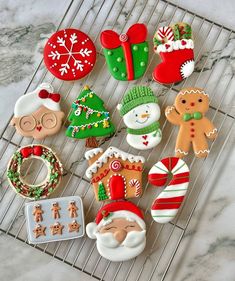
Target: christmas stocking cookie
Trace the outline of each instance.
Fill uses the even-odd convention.
[[[129,28],[127,32],[119,35],[114,31],[110,30],[106,30],[101,33],[100,38],[101,43],[104,49],[104,53],[109,70],[112,75],[115,79],[125,81],[130,80],[134,80],[140,78],[144,73],[147,67],[148,59],[148,52],[149,54],[148,44],[146,41],[147,33],[147,29],[144,24],[136,23]]]
[[[165,114],[168,121],[175,125],[180,126],[180,129],[177,138],[175,150],[176,156],[181,158],[187,155],[192,144],[195,155],[200,158],[208,156],[209,150],[207,140],[207,138],[212,140],[217,137],[217,130],[213,124],[205,115],[209,108],[209,99],[208,95],[202,89],[198,88],[186,88],[181,90],[177,96],[176,95],[174,106],[168,106],[165,111]]]
[[[104,206],[98,211],[95,222],[89,223],[86,227],[86,232],[89,238],[96,239],[96,243],[99,254],[103,257],[111,261],[118,262],[125,261],[137,257],[144,250],[146,243],[146,226],[142,212],[137,206],[130,202],[126,201],[120,201],[116,202],[113,202]]]
[[[177,83],[190,76],[194,70],[194,43],[192,39],[192,33],[190,25],[181,22],[176,24],[172,26],[168,26],[160,27],[157,31],[153,39],[155,52],[159,54],[162,60],[162,62],[154,69],[153,76],[154,80],[162,84],[166,84]]]
[[[127,127],[127,141],[129,145],[137,149],[143,150],[150,149],[156,146],[160,143],[162,136],[159,123],[160,113],[160,108],[158,104],[158,100],[151,89],[145,86],[136,86],[131,89],[126,93],[118,107],[120,114],[123,118],[123,120]]]
[[[110,120],[110,113],[105,109],[103,100],[102,100],[87,86],[85,86],[76,100],[72,103],[72,111],[69,117],[70,124],[66,132],[66,136],[73,138],[82,139],[87,138],[86,145],[88,147],[97,147],[98,145],[96,138],[97,137],[109,136],[115,132],[115,129],[113,125]]]

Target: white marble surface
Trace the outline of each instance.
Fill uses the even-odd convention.
[[[168,281],[233,281],[235,274],[234,269],[235,251],[233,219],[235,209],[234,172],[234,162],[235,154],[234,143],[235,135],[232,134],[221,156],[214,172],[205,183],[192,177],[196,184],[196,191],[191,187],[192,191],[177,222],[177,227],[168,224],[162,231],[159,225],[153,225],[149,232],[149,245],[159,233],[159,243],[153,246],[149,257],[142,256],[139,260],[143,267],[138,267],[138,260],[127,280],[134,280],[140,273],[140,281],[150,277],[154,280],[161,280],[162,276]],[[2,56],[0,63],[0,128],[0,134],[11,116],[16,99],[23,94],[42,56],[42,50],[45,40],[56,28],[70,1],[44,0],[37,1],[29,0],[19,0],[5,1],[1,0],[0,5],[0,52]],[[5,234],[0,233],[0,280],[6,281],[13,280],[80,280],[95,280],[95,279]],[[222,38],[210,55],[207,50],[213,43],[217,32],[216,28],[209,36],[207,48],[199,39],[205,35],[211,26],[204,24],[202,34],[198,35],[198,63],[195,75],[191,78],[190,83],[196,82],[202,85],[208,80],[207,87],[212,97],[212,105],[217,107],[220,103],[223,111],[231,111],[234,84],[229,82],[234,75],[234,37],[230,38],[226,45],[222,44],[229,34],[221,34]],[[231,28],[235,29],[233,0],[220,1],[206,0],[208,1],[181,0],[173,2],[185,8]],[[97,253],[88,239],[76,244],[67,259],[75,260],[77,247],[84,241],[84,248],[79,256],[77,264],[83,266],[90,253],[91,257],[85,267],[87,271],[94,271],[95,275],[100,276],[105,272],[104,280],[111,280],[113,270],[105,270],[108,263],[102,259],[96,265]],[[200,169],[200,165],[208,165],[209,172],[228,133],[226,129],[231,125],[232,119],[227,120],[223,123],[224,117],[211,110],[210,114],[221,128],[221,141],[216,142],[212,150],[212,155],[206,163],[198,161],[193,169]],[[88,32],[96,14],[103,0],[89,1],[84,1],[81,8],[83,12],[75,19],[74,26],[78,27],[82,23],[82,29]],[[96,73],[87,80],[92,84],[95,79],[100,79],[100,83],[96,87],[110,102],[109,106],[114,107],[117,102],[116,87],[112,99],[102,91],[104,85],[113,86],[114,81],[97,76]],[[70,143],[63,150],[65,166],[68,167],[77,160],[76,155],[84,149],[76,146],[76,154],[72,154]],[[124,24],[133,1],[129,0],[115,23],[115,28],[121,30]],[[15,198],[10,208],[13,215],[6,218],[1,226],[6,230],[21,203],[21,199]],[[132,263],[125,263],[120,266],[116,280],[124,280]],[[162,106],[169,104],[173,101],[175,92],[171,92],[165,99],[163,89],[159,93]],[[145,1],[137,0],[131,19],[135,23]],[[154,32],[157,18],[165,5],[159,3],[155,16],[150,19],[149,26]],[[105,26],[112,27],[119,10],[119,0]],[[141,17],[143,21],[147,20],[149,14],[156,1],[149,1]],[[183,232],[186,227],[185,234],[171,263],[168,272],[165,271],[175,248]],[[22,237],[26,236],[21,211],[17,222],[14,226],[12,232],[22,224]],[[201,187],[203,188],[194,214],[189,224],[187,223]],[[70,104],[81,85],[77,82],[69,97],[66,106]],[[166,9],[166,15],[161,20],[161,25],[171,20],[170,13],[172,9]],[[72,189],[66,190],[66,195],[70,195],[77,181],[77,177],[68,182]],[[62,135],[52,144],[58,149],[63,147]],[[229,65],[223,73],[214,71],[211,78],[211,69],[216,69],[223,65]],[[71,18],[79,2],[75,0],[67,19]],[[96,39],[98,24],[88,33]],[[12,193],[7,192],[3,203],[8,203],[12,197]],[[89,206],[90,198],[90,193],[85,194],[84,202]],[[102,10],[104,15],[104,8],[109,8],[111,1],[105,0]],[[31,88],[36,84],[43,70],[42,68],[34,80]],[[118,138],[113,140],[113,144],[118,143],[125,132],[122,130]],[[166,124],[165,133],[165,141],[170,134],[170,128]],[[13,142],[18,143],[22,142],[18,136],[14,135]],[[59,255],[63,256],[65,243],[61,245]],[[83,23],[83,14],[88,11],[88,7],[92,7]],[[5,205],[1,204],[0,209],[0,218],[5,209]],[[4,137],[9,140],[10,130],[4,133]],[[149,202],[144,199],[142,206],[149,207]],[[5,163],[9,155],[5,154],[1,162]],[[53,252],[55,245],[51,244],[47,249]],[[75,172],[79,175],[86,163]],[[117,92],[125,90],[119,83]],[[163,144],[157,151],[158,156],[164,147]],[[102,74],[107,76],[107,72],[100,67]],[[95,210],[91,210],[90,216],[94,218]],[[181,19],[181,14],[175,14],[176,19]],[[97,22],[102,22],[103,16],[97,18]],[[150,157],[150,161],[157,161],[156,157]],[[68,25],[69,20],[65,20],[64,26]],[[9,147],[10,154],[15,147]],[[151,273],[157,264],[157,270]],[[195,28],[200,23],[194,22]],[[218,79],[224,83],[217,84]],[[152,88],[157,87],[151,82]],[[7,144],[3,141],[1,147]],[[216,84],[218,90],[213,89]],[[171,153],[170,149],[164,152]],[[113,115],[118,118],[114,111]],[[56,86],[60,84],[55,81]]]

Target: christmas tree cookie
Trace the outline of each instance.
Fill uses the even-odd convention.
[[[154,69],[153,76],[154,80],[162,84],[166,84],[177,83],[190,76],[194,70],[194,43],[192,39],[192,32],[190,24],[180,22],[172,26],[164,26],[159,28],[153,38],[154,48],[155,52],[159,54],[162,60],[162,62]]]
[[[72,103],[72,111],[68,119],[71,122],[66,132],[66,136],[73,138],[82,139],[87,138],[86,145],[88,147],[97,147],[98,145],[96,138],[97,137],[109,136],[115,132],[115,129],[113,125],[110,120],[110,113],[106,109],[103,104],[104,104],[103,100],[98,97],[88,86],[85,86],[76,100]]]
[[[140,78],[144,74],[147,67],[149,50],[148,48],[148,44],[146,41],[147,33],[147,29],[144,24],[136,23],[129,28],[127,32],[119,35],[114,31],[110,30],[106,30],[101,33],[100,39],[103,49],[107,64],[110,72],[115,79],[125,81],[130,80],[134,80]]]

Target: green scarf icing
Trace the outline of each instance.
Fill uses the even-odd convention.
[[[158,131],[160,126],[159,122],[155,122],[150,125],[144,128],[139,129],[135,129],[127,128],[127,133],[135,135],[142,135],[150,133],[156,131]]]
[[[199,120],[202,118],[202,114],[199,112],[194,112],[193,114],[187,113],[186,112],[183,116],[183,120],[185,121],[188,121],[192,119]]]

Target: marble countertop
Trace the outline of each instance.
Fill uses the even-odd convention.
[[[182,216],[184,217],[173,231],[172,237],[174,241],[172,248],[178,247],[176,253],[172,256],[162,257],[160,262],[161,267],[154,280],[163,280],[162,275],[166,281],[234,281],[235,271],[234,263],[235,257],[235,230],[234,226],[235,194],[234,184],[235,178],[234,172],[235,168],[235,135],[234,130],[229,137],[217,164],[210,174],[205,183],[198,199],[192,218],[188,221],[189,213],[183,212]],[[12,114],[15,102],[25,91],[42,57],[43,48],[45,41],[56,29],[71,1],[61,0],[41,0],[37,1],[29,0],[15,0],[13,1],[0,1],[0,52],[2,56],[0,62],[0,112],[0,133],[2,134]],[[0,280],[5,281],[58,280],[97,280],[91,276],[72,267],[0,231]],[[235,22],[234,17],[235,9],[234,0],[215,1],[211,0],[204,1],[186,0],[172,1],[173,3],[227,27],[235,30]],[[223,63],[231,63],[231,67],[228,72],[224,73],[224,77],[234,77],[234,36],[224,48],[220,48],[211,55],[208,69],[213,67],[220,58]],[[92,10],[86,24],[86,28],[102,1],[98,0],[93,1],[89,0],[83,2],[83,10],[86,11],[88,5]],[[227,111],[231,104],[234,108],[233,91],[228,94],[231,98],[226,99],[222,105],[222,111]],[[76,8],[80,4],[80,0],[74,0],[68,14],[71,18]],[[128,13],[128,7],[122,14],[124,21]],[[170,260],[169,267],[166,272],[161,271]],[[145,1],[138,0],[135,8],[142,5]],[[30,87],[33,88],[37,81],[37,76]],[[74,24],[74,26],[79,25],[79,17]],[[42,74],[44,69],[40,68],[38,73]],[[151,6],[156,1],[149,1]],[[107,5],[111,1],[105,0]],[[64,25],[68,24],[65,18]],[[201,56],[202,63],[205,58]],[[133,1],[128,0],[128,5]],[[130,275],[128,280],[133,280]]]

